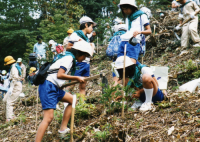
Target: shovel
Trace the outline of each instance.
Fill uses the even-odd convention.
[[[181,27],[185,24],[189,22],[189,21],[193,19],[191,18],[190,18],[186,20],[179,26]],[[175,29],[174,28],[174,33],[177,39],[180,40],[181,40],[179,36],[177,34]],[[194,15],[196,16],[200,11],[200,10],[196,12],[195,13]]]

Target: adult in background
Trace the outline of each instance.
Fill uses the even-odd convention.
[[[22,58],[18,58],[17,61],[17,62],[21,68],[22,73],[22,77],[25,81],[26,73],[26,67],[22,62]]]
[[[178,7],[181,5],[175,0],[173,0],[172,3],[172,10],[170,10],[175,12],[178,11]]]
[[[9,80],[11,81],[10,86],[10,87],[3,100],[5,103],[6,101],[6,122],[10,121],[10,120],[15,118],[14,112],[13,111],[14,107],[13,106],[14,104],[17,100],[22,90],[22,85],[21,81],[23,81],[23,78],[21,76],[21,69],[19,65],[20,64],[17,64],[15,59],[11,56],[6,56],[4,60],[5,64],[3,65],[8,66],[10,66],[11,69],[10,70]]]
[[[190,37],[195,44],[192,46],[195,47],[200,47],[200,39],[197,31],[198,27],[198,15],[194,16],[195,12],[199,11],[199,7],[197,5],[194,1],[186,0],[176,0],[181,4],[180,9],[181,7],[181,13],[179,15],[180,23],[176,28],[176,30],[180,30],[181,29],[180,24],[184,21],[190,18],[192,18],[192,20],[191,20],[187,23],[182,26],[182,32],[181,43],[181,47],[184,49],[188,47]]]
[[[44,38],[40,35],[38,35],[36,39],[38,42],[34,45],[33,52],[37,54],[38,59],[46,59],[46,50],[47,44],[41,40]],[[43,62],[40,63],[43,64]]]
[[[63,42],[64,50],[66,50],[70,36],[74,31],[73,29],[69,29],[67,32],[67,36],[68,35],[64,40]]]

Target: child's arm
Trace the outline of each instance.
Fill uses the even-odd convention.
[[[67,80],[77,80],[81,83],[86,82],[84,80],[85,78],[84,77],[74,76],[69,75],[65,74],[65,70],[61,68],[60,68],[58,72],[57,77],[58,79]]]
[[[152,32],[150,26],[151,25],[147,25],[146,27],[145,25],[145,31],[134,31],[133,36],[134,37],[135,37],[139,34],[150,35]]]

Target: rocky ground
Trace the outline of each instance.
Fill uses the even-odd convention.
[[[133,104],[134,100],[128,102],[125,108],[124,118],[121,117],[122,106],[120,102],[111,103],[111,94],[114,90],[109,87],[112,83],[112,75],[110,69],[111,60],[106,57],[105,53],[106,47],[100,47],[100,52],[94,56],[91,62],[91,76],[100,73],[102,70],[110,72],[106,75],[109,83],[102,96],[102,86],[105,88],[102,84],[102,78],[87,82],[87,88],[86,103],[78,103],[76,107],[74,135],[74,141],[87,142],[119,142],[126,142],[149,141],[151,142],[186,141],[190,142],[195,141],[200,141],[200,112],[198,111],[200,104],[200,92],[198,88],[196,89],[195,93],[183,92],[178,91],[179,86],[193,79],[200,77],[199,66],[199,48],[188,47],[187,49],[180,49],[180,41],[175,40],[174,36],[163,33],[169,33],[166,31],[159,34],[160,30],[158,29],[154,36],[157,42],[157,45],[152,45],[152,37],[148,40],[147,47],[147,52],[144,58],[144,64],[151,66],[168,66],[169,70],[168,95],[164,101],[154,105],[154,110],[143,113],[139,111],[132,111],[129,107]],[[5,123],[5,107],[2,101],[0,103],[0,141],[8,142],[9,141],[34,141],[37,128],[42,119],[42,110],[39,98],[37,104],[37,87],[35,87],[24,84],[23,87],[23,91],[26,96],[20,99],[15,105],[15,113],[18,118],[16,120],[9,123]],[[62,118],[63,107],[63,103],[59,103],[60,110],[55,110],[54,120],[49,127],[44,137],[43,141],[54,142],[65,141],[69,141],[70,134],[67,134],[64,138],[59,137],[58,132]],[[78,91],[78,84],[72,91],[76,94]],[[167,30],[166,25],[163,29]]]

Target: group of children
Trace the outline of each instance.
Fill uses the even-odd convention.
[[[131,108],[135,110],[140,107],[140,111],[147,111],[152,109],[152,103],[155,103],[164,99],[164,93],[159,88],[158,82],[150,68],[138,62],[138,58],[141,51],[141,46],[144,36],[151,34],[150,22],[148,15],[144,12],[138,9],[135,0],[121,0],[118,6],[121,10],[123,15],[126,20],[125,24],[120,23],[116,28],[115,32],[112,38],[110,38],[110,45],[113,45],[113,40],[118,40],[116,45],[117,53],[113,59],[112,65],[114,69],[113,75],[115,83],[114,85],[117,85],[123,77],[123,68],[125,62],[125,84],[130,87],[134,87],[136,91],[130,96],[133,98],[137,98],[137,99]],[[43,84],[39,84],[39,94],[42,105],[43,113],[43,119],[38,128],[35,141],[38,142],[42,141],[42,139],[48,126],[51,122],[53,120],[54,110],[59,101],[68,103],[68,104],[64,111],[62,123],[58,132],[63,135],[69,132],[69,128],[67,127],[71,114],[73,98],[73,95],[61,89],[66,80],[76,80],[80,82],[79,88],[80,90],[80,94],[85,95],[86,82],[84,79],[90,75],[90,57],[92,57],[94,52],[94,44],[90,40],[87,35],[92,33],[93,29],[96,24],[92,19],[84,15],[80,20],[80,30],[76,31],[70,30],[68,32],[68,37],[64,39],[64,52],[65,56],[60,59],[55,61],[50,67],[49,70],[58,70],[57,72],[49,74]],[[11,86],[13,86],[12,95],[8,96],[7,101],[11,101],[10,106],[12,111],[12,103],[17,98],[17,94],[21,91],[22,87],[20,81],[24,80],[20,76],[20,72],[15,61],[10,55],[5,58],[5,65],[11,65],[10,79],[11,81]],[[177,0],[186,7],[183,10],[194,5],[193,2],[184,5],[182,2],[187,0]],[[189,16],[186,9],[183,13],[185,17]],[[14,116],[8,110],[7,115],[10,116]],[[195,17],[193,21],[196,22],[197,18]],[[124,51],[126,51],[126,55],[124,58]],[[67,74],[71,71],[71,75]],[[188,12],[191,12],[190,7]],[[190,29],[188,25],[186,27]]]

